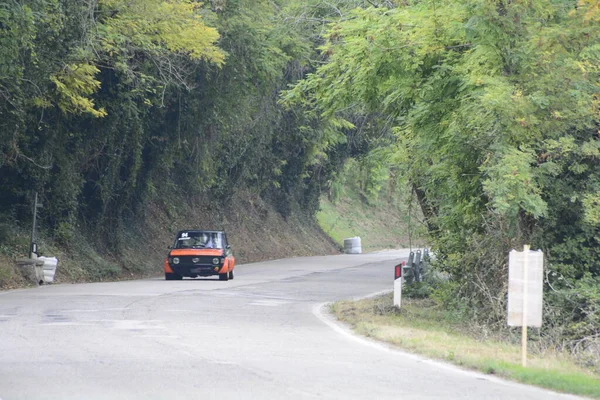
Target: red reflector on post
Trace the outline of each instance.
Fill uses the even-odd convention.
[[[395,266],[395,280],[401,278],[402,274],[402,265],[400,264]]]

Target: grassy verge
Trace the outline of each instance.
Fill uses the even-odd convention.
[[[322,197],[320,203],[320,209],[317,215],[317,221],[322,230],[330,236],[342,248],[344,238],[361,237],[363,251],[370,251],[394,248],[404,248],[421,243],[414,232],[411,238],[409,234],[409,223],[406,206],[390,199],[383,198],[368,204],[355,189],[350,186],[345,186],[341,196],[335,202],[330,200],[326,195]],[[413,232],[416,227],[412,227]]]
[[[450,315],[437,307],[429,300],[403,300],[402,310],[398,311],[392,306],[392,294],[379,297],[357,301],[343,301],[332,304],[332,310],[338,319],[349,324],[358,333],[431,358],[444,360],[457,365],[527,384],[534,385],[552,390],[600,399],[600,376],[592,373],[579,366],[567,355],[551,351],[539,352],[529,355],[527,369],[521,366],[520,345],[505,340],[487,338],[483,340],[474,336],[466,327]]]

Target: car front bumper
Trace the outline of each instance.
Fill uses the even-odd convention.
[[[222,267],[218,265],[180,265],[170,264],[170,269],[176,274],[185,277],[208,276],[217,275],[222,271]]]

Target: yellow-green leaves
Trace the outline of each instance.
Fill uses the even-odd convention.
[[[224,54],[216,45],[219,35],[216,29],[206,26],[199,13],[200,4],[189,0],[99,0],[99,13],[94,31],[90,32],[89,49],[79,48],[73,49],[73,60],[87,60],[67,63],[61,70],[50,77],[51,82],[55,85],[58,105],[63,112],[77,114],[88,113],[96,117],[106,116],[106,111],[102,108],[97,108],[92,97],[100,87],[100,82],[96,77],[100,71],[99,66],[115,70],[127,77],[128,81],[139,87],[138,93],[153,93],[158,86],[165,86],[171,83],[183,83],[185,79],[186,60],[202,60],[219,65],[224,62]],[[143,103],[150,104],[149,98],[142,98]],[[143,66],[144,60],[150,60],[149,66]],[[158,69],[154,74],[152,68]]]
[[[578,8],[585,11],[584,18],[583,18],[585,22],[600,22],[600,2],[597,0],[578,0]]]
[[[107,16],[101,19],[103,34],[100,40],[105,51],[110,52],[126,52],[131,45],[134,49],[146,51],[158,51],[165,49],[173,53],[180,53],[188,56],[192,59],[201,59],[218,64],[224,63],[224,54],[216,45],[219,35],[216,29],[206,26],[203,22],[199,12],[200,3],[188,0],[100,0],[102,15]]]
[[[584,209],[584,219],[588,224],[598,226],[600,225],[600,191],[593,193],[589,193],[585,195],[582,202]]]
[[[88,63],[82,64],[68,64],[61,71],[50,78],[56,86],[58,97],[58,105],[63,112],[77,114],[88,113],[96,117],[103,117],[107,115],[105,110],[102,108],[97,109],[93,101],[88,97],[99,89],[100,83],[95,77],[99,70],[97,67]]]

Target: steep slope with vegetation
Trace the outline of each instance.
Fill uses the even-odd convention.
[[[338,254],[338,247],[312,222],[301,215],[296,214],[284,219],[271,205],[252,193],[241,191],[234,195],[227,207],[217,207],[194,198],[188,200],[178,199],[172,203],[154,203],[144,208],[130,225],[119,230],[119,251],[100,243],[100,233],[92,233],[88,236],[79,235],[71,237],[67,244],[60,243],[43,232],[38,243],[46,255],[58,256],[60,262],[55,281],[59,283],[129,279],[149,276],[160,276],[162,272],[162,263],[177,230],[192,227],[226,229],[236,260],[240,263],[318,254]],[[12,288],[32,284],[18,271],[12,267],[12,259],[23,256],[29,244],[29,234],[13,229],[13,235],[3,238],[0,259],[0,288]],[[244,273],[242,264],[239,268],[239,275]]]
[[[530,1],[525,2],[478,0],[442,1],[403,1],[357,9],[329,26],[322,49],[327,61],[285,95],[290,105],[305,106],[308,116],[322,119],[332,138],[343,137],[346,130],[361,130],[356,117],[366,115],[388,127],[392,137],[370,151],[383,150],[402,176],[406,177],[420,204],[437,257],[437,266],[450,275],[450,281],[437,289],[436,297],[442,305],[470,315],[474,321],[496,327],[505,326],[507,266],[507,251],[528,244],[544,250],[547,258],[544,326],[540,334],[560,347],[566,345],[598,355],[600,348],[600,165],[600,105],[600,9],[597,1],[584,0]]]
[[[317,49],[324,26],[342,10],[367,5],[367,1],[213,0],[202,3],[189,0],[94,0],[87,2],[68,0],[32,0],[0,3],[0,249],[0,288],[18,280],[11,260],[28,252],[28,235],[35,191],[44,205],[38,212],[39,242],[44,253],[62,255],[64,279],[110,279],[159,271],[162,251],[138,245],[142,236],[162,250],[173,231],[184,226],[224,226],[244,233],[238,236],[241,261],[336,251],[336,246],[324,239],[314,220],[322,190],[328,187],[332,175],[350,153],[361,149],[352,141],[332,140],[318,122],[280,104],[280,92],[321,62]],[[274,215],[277,234],[261,234],[266,228],[259,224],[265,214]],[[258,230],[261,246],[249,244]],[[136,261],[140,250],[153,254]],[[158,209],[160,217],[146,218]],[[275,240],[284,235],[290,243]],[[235,222],[224,222],[232,214]],[[252,212],[257,203],[261,211]]]
[[[372,155],[366,155],[358,159],[352,158],[347,160],[343,168],[336,173],[328,191],[322,196],[319,210],[316,215],[320,228],[342,248],[345,238],[360,237],[362,250],[366,252],[386,249],[415,248],[423,245],[424,228],[422,216],[408,187],[392,184],[396,181],[390,174],[390,170],[373,159]]]
[[[265,211],[274,209],[284,221],[301,220],[315,242],[321,242],[314,220],[321,188],[326,186],[332,167],[327,158],[328,146],[305,118],[277,104],[280,90],[305,74],[315,53],[314,43],[302,34],[306,17],[294,14],[297,2],[214,0],[204,4],[188,0],[97,0],[86,2],[67,0],[37,0],[0,3],[0,242],[0,250],[4,256],[4,277],[12,274],[7,266],[15,255],[27,254],[26,232],[30,223],[33,195],[37,191],[44,206],[39,212],[40,241],[67,251],[83,238],[88,238],[70,258],[95,254],[97,272],[75,274],[88,279],[102,279],[118,274],[131,247],[132,225],[153,232],[152,221],[143,221],[149,209],[188,211],[190,215],[197,206],[209,210],[197,224],[206,227],[207,222],[226,224],[209,216],[244,212],[233,203],[237,195],[252,203],[263,202]],[[187,221],[194,220],[181,211],[175,214]],[[255,261],[258,255],[241,259]],[[169,224],[170,233],[179,226]]]

